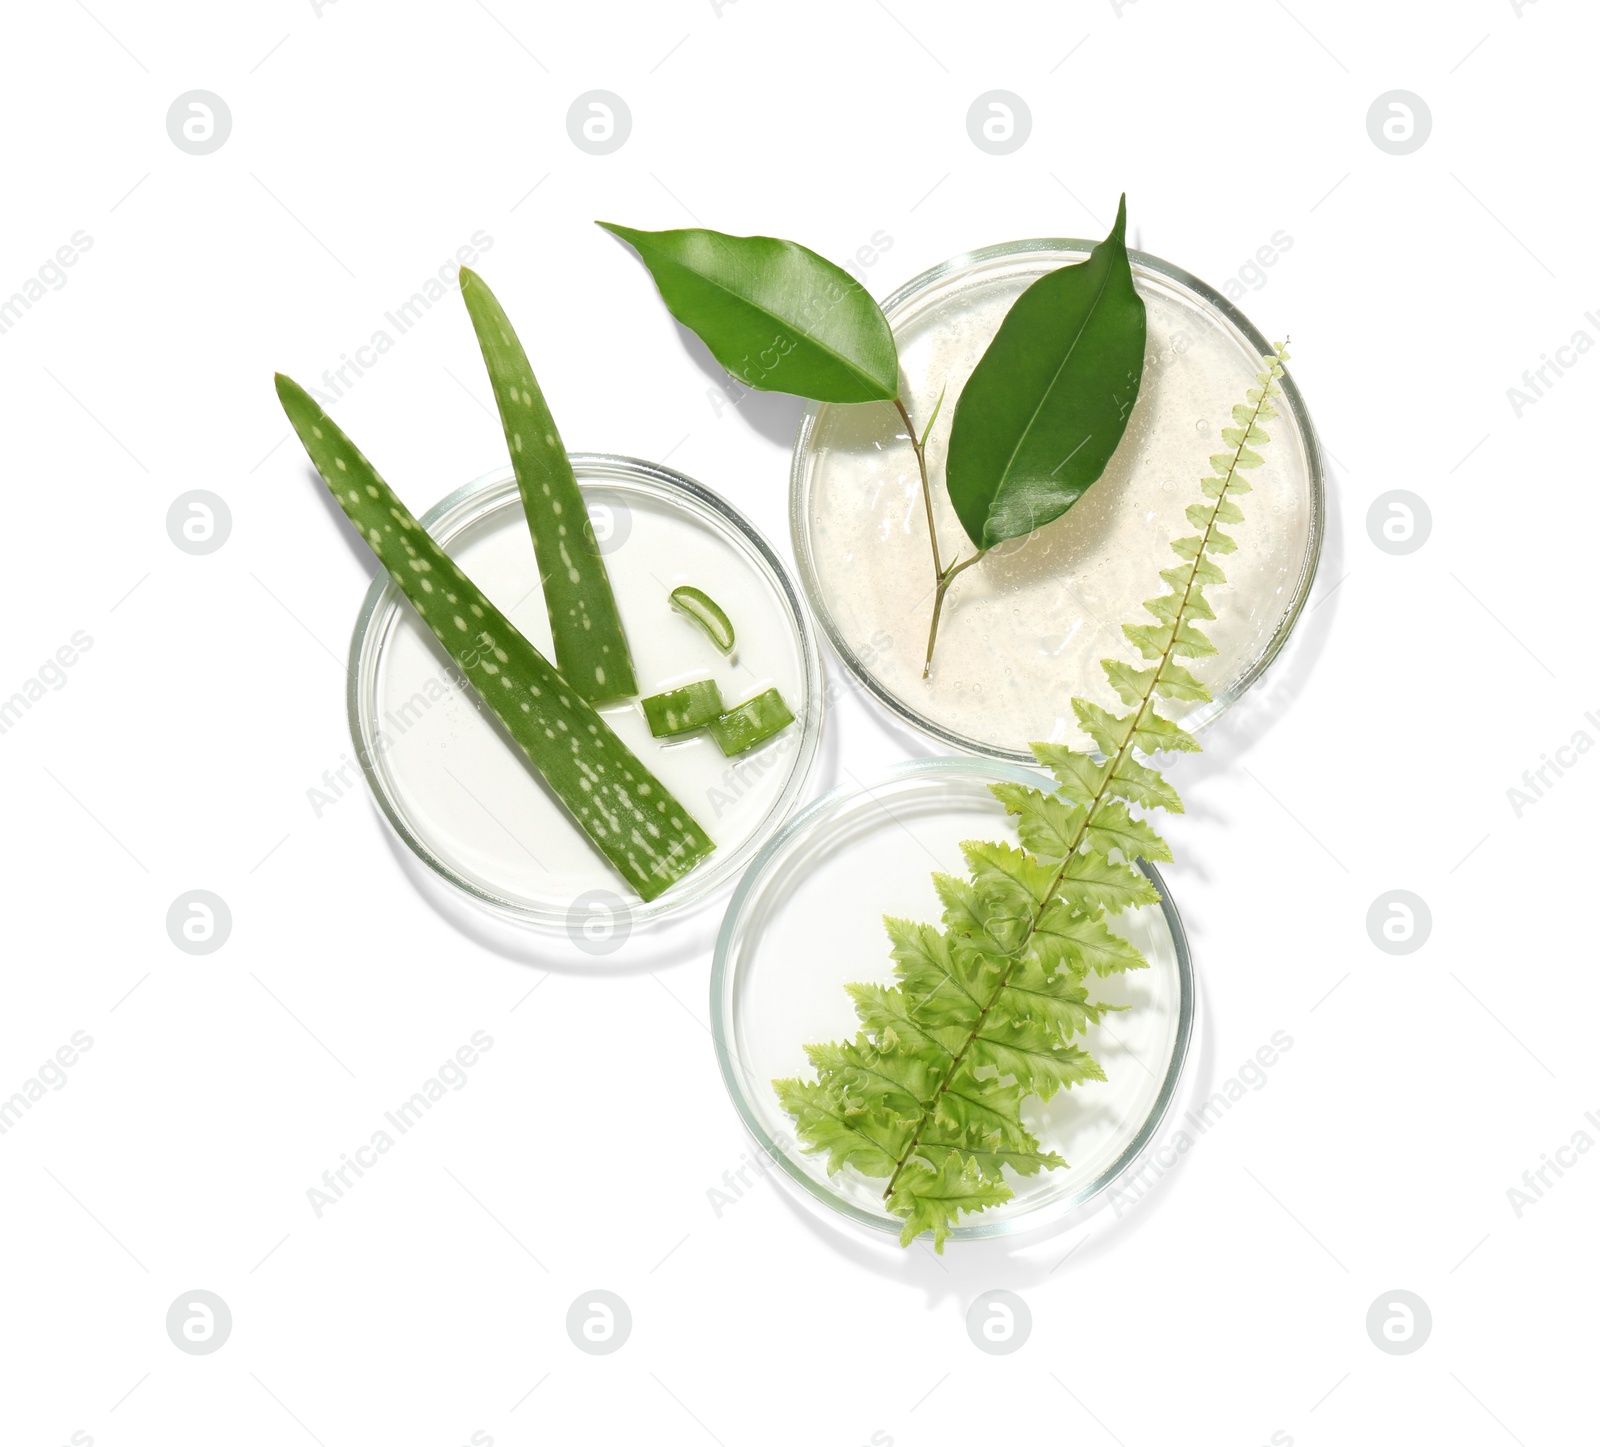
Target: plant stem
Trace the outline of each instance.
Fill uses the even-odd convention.
[[[928,678],[945,594],[954,578],[961,572],[981,559],[988,550],[980,550],[968,558],[951,566],[938,574],[923,675],[924,679]]]
[[[897,397],[894,404],[904,422],[917,459],[935,574],[942,575],[942,569],[931,499],[931,491],[927,473],[924,445],[918,434],[908,410],[902,400]]]
[[[1114,757],[1109,760],[1100,786],[1073,835],[1067,854],[1032,917],[1025,937],[1011,954],[1011,959],[964,1043],[952,1054],[951,1063],[933,1095],[923,1104],[917,1127],[903,1153],[897,1159],[882,1198],[888,1201],[903,1169],[914,1154],[943,1094],[947,1091],[993,1007],[1038,930],[1044,914],[1063,883],[1068,866],[1077,855],[1088,828],[1107,797],[1140,726],[1156,702],[1158,682],[1171,658],[1181,624],[1185,621],[1198,572],[1224,500],[1238,468],[1238,458],[1246,443],[1240,442],[1222,489],[1214,502],[1188,575],[1169,639],[1137,709],[1127,735]],[[984,555],[980,552],[942,575],[939,595],[935,605],[935,624],[944,588],[955,574]],[[1264,386],[1249,423],[1244,429],[1246,439],[1255,424],[1267,394]]]
[[[904,423],[918,463],[921,490],[935,574],[935,600],[930,623],[929,639],[923,674],[923,679],[928,679],[945,594],[954,577],[981,558],[986,550],[980,550],[971,557],[959,563],[953,562],[947,569],[943,564],[938,543],[926,462],[925,445],[943,401],[942,391],[926,429],[920,437],[904,401],[896,397],[894,404]]]

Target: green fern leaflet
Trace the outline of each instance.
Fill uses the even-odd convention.
[[[1101,666],[1128,711],[1118,715],[1079,698],[1073,708],[1097,755],[1037,742],[1033,754],[1057,781],[1053,793],[1009,782],[991,788],[1017,822],[1018,844],[966,842],[967,879],[935,874],[944,928],[887,918],[897,983],[849,986],[861,1027],[854,1040],[806,1047],[815,1078],[773,1082],[806,1151],[824,1155],[830,1175],[849,1169],[884,1182],[885,1208],[903,1221],[902,1246],[929,1231],[939,1252],[959,1219],[1013,1199],[1012,1178],[1066,1167],[1022,1122],[1023,1103],[1106,1077],[1099,1063],[1076,1042],[1113,1007],[1090,998],[1093,980],[1146,966],[1144,958],[1107,923],[1122,911],[1160,902],[1135,860],[1170,861],[1169,848],[1138,810],[1182,811],[1178,795],[1142,757],[1200,748],[1193,736],[1156,710],[1160,701],[1207,701],[1211,695],[1183,662],[1217,652],[1198,625],[1215,617],[1204,592],[1227,582],[1218,560],[1237,546],[1223,528],[1244,520],[1236,497],[1251,490],[1243,474],[1261,464],[1287,350],[1272,352],[1222,435],[1227,450],[1212,455],[1201,501],[1186,512],[1195,533],[1170,544],[1180,563],[1159,574],[1168,591],[1143,604],[1151,620],[1122,630],[1146,666],[1106,659]]]

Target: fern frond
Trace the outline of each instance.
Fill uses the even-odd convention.
[[[1217,652],[1199,625],[1215,617],[1204,591],[1227,583],[1216,557],[1235,551],[1235,541],[1218,527],[1244,521],[1237,497],[1251,490],[1239,473],[1260,465],[1287,350],[1271,352],[1221,436],[1230,450],[1212,455],[1200,502],[1185,513],[1194,533],[1170,544],[1181,563],[1158,574],[1168,590],[1142,604],[1153,623],[1128,624],[1122,630],[1148,667],[1107,659],[1102,666],[1126,713],[1074,699],[1074,715],[1099,756],[1055,744],[1033,744],[1036,761],[1055,777],[1054,792],[1007,781],[991,790],[1017,822],[1018,844],[964,842],[969,878],[935,874],[944,927],[886,918],[898,983],[848,986],[863,1030],[854,1041],[807,1047],[817,1080],[774,1082],[806,1150],[826,1155],[830,1173],[848,1169],[885,1182],[886,1208],[903,1222],[902,1245],[929,1231],[938,1252],[961,1217],[1000,1205],[1014,1196],[1007,1179],[1067,1165],[1036,1138],[1021,1117],[1026,1102],[1106,1077],[1100,1065],[1076,1042],[1113,1007],[1089,997],[1087,980],[1147,966],[1139,951],[1109,926],[1110,917],[1160,900],[1136,860],[1169,861],[1172,853],[1148,820],[1128,808],[1182,812],[1181,799],[1147,759],[1201,747],[1191,734],[1157,710],[1160,701],[1205,702],[1212,696],[1182,661]]]

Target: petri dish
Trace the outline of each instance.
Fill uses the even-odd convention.
[[[1075,695],[1118,708],[1098,662],[1104,657],[1133,658],[1120,625],[1151,621],[1139,605],[1164,590],[1156,574],[1177,561],[1168,544],[1191,530],[1185,519],[1235,404],[1243,401],[1269,343],[1224,297],[1169,263],[1138,251],[1130,253],[1136,285],[1146,303],[1148,338],[1141,394],[1108,470],[1069,512],[1031,535],[1001,545],[954,582],[946,599],[931,679],[921,678],[933,595],[931,549],[914,455],[892,405],[810,405],[800,424],[791,466],[790,518],[803,588],[832,645],[869,694],[900,719],[952,748],[996,759],[1031,762],[1028,743],[1040,739],[1086,746],[1069,706]],[[1246,691],[1281,649],[1309,594],[1324,531],[1323,475],[1317,439],[1299,391],[1288,376],[1263,466],[1250,472],[1244,522],[1229,529],[1239,547],[1226,561],[1228,584],[1208,592],[1219,617],[1204,627],[1219,652],[1193,665],[1214,700],[1167,710],[1191,730],[1203,728]],[[987,248],[948,261],[909,282],[882,304],[897,338],[906,406],[919,427],[925,426],[943,387],[948,389],[926,448],[941,555],[947,560],[973,552],[943,490],[943,470],[955,400],[1017,295],[1048,271],[1086,258],[1092,242],[1030,239]]]
[[[397,834],[435,875],[491,912],[529,925],[604,932],[696,907],[735,876],[794,808],[809,774],[821,732],[824,701],[819,643],[791,577],[766,541],[725,499],[665,467],[622,457],[575,453],[572,464],[616,594],[642,692],[652,694],[705,676],[715,678],[728,705],[777,686],[797,721],[761,746],[730,760],[703,731],[677,740],[652,738],[637,699],[603,706],[604,718],[714,838],[717,852],[653,902],[643,903],[590,845],[391,581],[380,576],[365,599],[351,642],[348,712],[357,757],[377,803]],[[550,630],[530,536],[510,467],[461,487],[419,520],[537,648],[551,650]],[[687,582],[706,591],[726,610],[736,629],[736,647],[724,657],[698,626],[669,605],[670,589]]]
[[[939,906],[929,875],[935,871],[965,873],[959,842],[973,838],[1015,840],[1015,827],[987,787],[1000,779],[1040,785],[1042,774],[1010,763],[947,757],[901,763],[870,783],[842,785],[796,814],[764,847],[735,891],[720,931],[711,979],[711,1019],[721,1073],[734,1104],[756,1141],[781,1168],[778,1174],[810,1205],[869,1231],[898,1234],[902,1223],[881,1208],[881,1185],[848,1169],[830,1177],[823,1158],[802,1152],[770,1083],[776,1078],[811,1075],[805,1044],[853,1037],[860,1026],[844,987],[851,982],[893,982],[884,914],[937,922]],[[1108,1078],[1059,1093],[1047,1106],[1035,1099],[1023,1117],[1045,1145],[1063,1155],[1070,1168],[1010,1179],[1016,1198],[962,1222],[951,1239],[980,1240],[1059,1224],[1094,1203],[1138,1164],[1176,1097],[1192,1035],[1195,995],[1192,968],[1180,916],[1157,871],[1140,865],[1162,893],[1162,903],[1118,915],[1112,927],[1144,952],[1150,968],[1093,983],[1091,997],[1132,1007],[1109,1018],[1079,1041],[1101,1064]],[[820,920],[826,920],[825,947],[819,947]]]

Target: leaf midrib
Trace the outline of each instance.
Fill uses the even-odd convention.
[[[684,263],[673,260],[664,260],[664,264],[682,271],[739,302],[753,312],[774,322],[808,342],[820,352],[836,361],[851,375],[874,391],[879,390],[879,384],[842,354],[822,342],[812,333],[799,330],[794,323],[758,304],[709,275],[694,270]]]
[[[1021,431],[996,484],[989,511],[1009,480],[1012,468],[1024,442],[1034,427],[1046,401],[1053,391],[1065,367],[1071,359],[1104,295],[1109,284],[1111,268],[1109,266],[1097,292],[1069,346],[1057,366],[1047,386],[1043,389],[1025,426]],[[1080,265],[1086,265],[1094,259],[1091,252],[1091,257]]]

